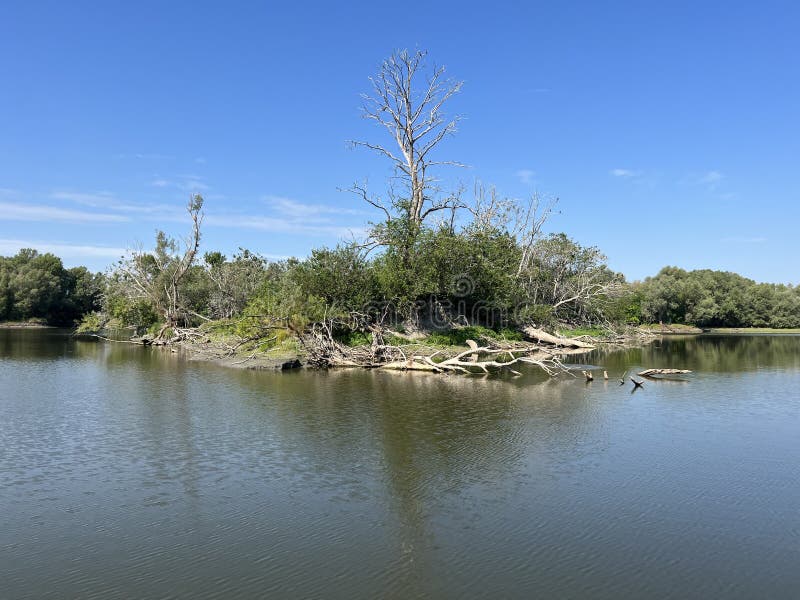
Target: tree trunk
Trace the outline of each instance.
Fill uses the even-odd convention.
[[[538,341],[561,347],[565,347],[591,349],[595,348],[595,346],[582,341],[568,338],[564,338],[550,334],[542,330],[529,326],[522,329],[523,333],[527,336]]]

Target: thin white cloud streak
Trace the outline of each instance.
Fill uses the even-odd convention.
[[[206,203],[204,225],[211,227],[237,228],[279,233],[344,238],[364,235],[367,231],[363,225],[353,226],[336,222],[335,216],[367,215],[363,210],[316,204],[307,204],[279,196],[267,196],[262,199],[269,206],[271,215],[257,215],[223,211],[217,212]],[[89,213],[60,209],[62,213],[73,215],[87,215],[115,221],[147,221],[160,223],[167,222],[188,223],[185,207],[174,205],[122,202],[109,192],[95,192],[91,193],[57,190],[50,194],[51,199],[122,213],[118,215],[112,214]],[[42,212],[40,220],[65,220],[48,218],[53,213],[49,210]]]
[[[214,227],[222,227],[250,229],[274,233],[292,233],[322,236],[346,237],[363,235],[366,231],[364,227],[352,227],[332,225],[310,225],[295,221],[277,218],[260,216],[242,215],[207,214],[204,220],[204,224]]]
[[[699,183],[702,184],[712,186],[712,187],[717,185],[725,178],[724,174],[723,174],[718,171],[713,170],[706,173],[699,179]]]
[[[50,199],[61,200],[95,208],[103,208],[107,210],[154,215],[170,220],[185,214],[185,209],[173,205],[129,202],[121,201],[109,192],[86,193],[65,191],[55,191],[50,194]]]
[[[612,176],[623,178],[631,178],[639,176],[641,172],[628,169],[620,168],[616,168],[609,171]]]
[[[56,190],[49,194],[50,198],[58,200],[64,200],[80,204],[94,207],[99,206],[103,206],[110,202],[117,202],[112,193],[103,191],[94,193],[73,192],[60,190]]]
[[[24,248],[32,248],[44,253],[52,253],[62,258],[119,258],[127,254],[127,250],[123,248],[105,246],[47,242],[43,241],[8,239],[0,239],[0,255],[10,256],[15,254]]]
[[[95,223],[126,222],[131,221],[127,216],[105,213],[98,213],[83,211],[79,211],[43,205],[35,205],[7,202],[0,202],[0,222],[12,220],[16,221],[59,222],[64,222],[80,224]]]
[[[533,179],[535,175],[535,171],[528,169],[522,169],[515,172],[515,176],[525,185],[529,185],[533,183]]]
[[[175,185],[178,189],[189,192],[200,192],[209,190],[211,188],[209,186],[201,182],[193,180],[187,180],[182,182],[179,182]]]
[[[697,172],[688,174],[677,181],[678,185],[700,186],[705,187],[710,191],[714,191],[722,185],[726,178],[725,174],[716,170],[710,170],[698,175]]]
[[[328,221],[330,215],[365,215],[369,213],[362,210],[317,204],[307,204],[296,201],[289,198],[277,196],[266,196],[263,200],[273,208],[279,210],[282,214],[295,219],[323,219],[322,215],[325,215],[324,220]]]
[[[154,187],[165,188],[169,187],[191,192],[202,192],[210,189],[210,187],[202,181],[204,178],[197,175],[178,175],[171,179],[158,176],[149,184]]]

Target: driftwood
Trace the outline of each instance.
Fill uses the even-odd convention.
[[[305,331],[299,338],[307,354],[307,361],[310,366],[322,368],[333,367],[355,367],[398,370],[420,370],[440,373],[449,372],[468,374],[490,374],[504,372],[520,375],[512,366],[521,363],[531,364],[539,367],[551,376],[570,372],[560,359],[564,355],[588,352],[591,348],[547,347],[540,344],[495,341],[482,346],[473,340],[466,340],[467,348],[459,351],[442,349],[431,352],[429,347],[414,343],[398,345],[387,344],[383,337],[383,330],[378,326],[370,327],[372,344],[348,348],[333,336],[333,320],[324,320]]]
[[[469,359],[473,362],[478,362],[478,355],[477,353],[479,347],[477,343],[473,340],[467,338],[466,344],[469,348],[475,351],[476,353],[470,356]]]
[[[539,329],[532,327],[526,327],[521,330],[526,336],[537,341],[559,347],[592,349],[596,347],[591,344],[575,339],[556,336]]]
[[[141,339],[134,338],[127,340],[116,340],[100,335],[96,333],[87,333],[85,334],[77,334],[80,335],[87,335],[104,341],[116,343],[124,343],[138,345],[147,345],[145,342],[140,340]]]
[[[568,371],[558,358],[559,353],[547,351],[537,347],[506,348],[480,347],[475,344],[467,350],[450,357],[444,356],[444,351],[440,350],[428,355],[413,354],[404,360],[399,360],[380,365],[380,369],[405,370],[418,370],[434,372],[455,372],[465,374],[488,374],[507,371],[515,375],[521,375],[510,367],[516,364],[523,363],[536,365],[552,376]],[[501,355],[509,356],[509,360],[497,360]],[[488,358],[480,360],[481,355]]]
[[[441,369],[430,365],[414,361],[411,357],[407,360],[403,360],[393,361],[380,366],[379,368],[383,370],[416,371],[441,372]]]
[[[638,381],[631,377],[630,379],[634,385],[634,390],[643,387],[643,381]]]
[[[693,372],[689,370],[677,369],[648,369],[638,373],[639,376],[644,377],[652,377],[656,375],[666,375],[687,374]]]
[[[426,371],[439,373],[448,372],[467,374],[486,374],[509,372],[514,375],[521,375],[511,367],[520,363],[533,364],[552,376],[568,371],[559,358],[565,354],[572,354],[574,350],[549,349],[529,344],[501,347],[492,345],[480,346],[471,339],[468,348],[450,356],[446,350],[438,350],[429,354],[419,352],[428,348],[415,344],[393,346],[378,342],[379,334],[374,335],[374,345],[351,348],[345,347],[319,329],[314,339],[306,338],[305,344],[310,365],[321,367],[361,367],[394,370]]]

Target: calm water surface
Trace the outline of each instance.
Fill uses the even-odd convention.
[[[595,353],[580,360],[609,370],[611,382],[563,378],[551,382],[532,370],[517,380],[352,371],[293,373],[239,372],[186,361],[162,350],[78,341],[58,331],[0,330],[0,598],[799,598],[800,587],[800,337],[756,336],[669,339],[642,349]],[[615,379],[640,367],[678,367],[697,371],[683,381],[650,382],[634,394]]]

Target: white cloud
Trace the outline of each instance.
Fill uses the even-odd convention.
[[[723,180],[725,176],[718,171],[713,170],[706,173],[699,179],[699,183],[713,185],[711,184],[716,184]]]
[[[30,240],[0,239],[0,255],[8,256],[16,254],[21,248],[33,248],[43,253],[50,252],[62,258],[79,258],[83,257],[102,258],[119,258],[127,253],[127,249],[115,247],[92,245],[81,245],[65,243],[58,243]]]
[[[528,169],[522,169],[515,172],[515,176],[525,185],[529,185],[533,182],[533,178],[535,175],[535,171]]]
[[[86,205],[95,206],[114,199],[113,193],[103,191],[91,193],[78,192],[74,192],[63,190],[55,190],[48,195],[53,199],[64,200]]]
[[[295,219],[311,219],[329,221],[331,216],[336,215],[363,215],[368,213],[362,210],[319,204],[308,204],[296,201],[289,198],[277,196],[265,196],[264,201],[283,215]]]
[[[208,185],[198,180],[187,179],[182,181],[177,182],[176,187],[184,191],[189,192],[200,192],[205,191],[211,189]]]
[[[359,236],[365,233],[364,228],[342,226],[330,224],[309,224],[308,221],[250,215],[214,214],[207,214],[203,223],[212,226],[251,229],[274,233],[290,233],[339,237]]]
[[[616,168],[609,171],[612,176],[624,178],[631,178],[639,176],[641,172],[622,168]]]
[[[8,220],[25,221],[40,221],[47,222],[56,221],[74,223],[126,222],[130,220],[127,216],[104,213],[99,213],[58,208],[51,206],[6,202],[0,202],[0,221]]]
[[[56,200],[66,201],[95,208],[102,208],[112,211],[146,214],[172,220],[180,217],[185,216],[185,209],[174,205],[132,202],[126,202],[119,199],[111,192],[102,192],[88,193],[56,190],[51,193],[49,197]]]
[[[261,198],[267,207],[264,214],[249,214],[238,211],[228,211],[213,203],[206,205],[204,223],[208,226],[257,230],[266,232],[341,238],[364,235],[366,231],[362,225],[354,226],[346,222],[346,217],[367,215],[365,210],[322,204],[309,204],[283,197],[270,195]],[[57,220],[77,222],[108,221],[129,221],[133,220],[163,222],[186,222],[187,218],[185,205],[130,202],[122,201],[109,191],[79,192],[68,190],[55,190],[48,195],[51,199],[105,210],[102,214],[50,207],[32,207],[8,203],[0,203],[0,222],[4,215],[3,208],[9,208],[8,214],[14,218],[28,220]],[[190,181],[199,176],[181,175],[186,180]]]
[[[716,190],[725,178],[724,174],[720,172],[715,170],[711,170],[702,175],[697,181],[698,184],[706,186],[710,191]]]
[[[196,175],[178,175],[173,178],[169,179],[158,176],[149,184],[154,187],[165,188],[174,188],[190,192],[202,192],[211,188],[203,181],[203,177]]]

